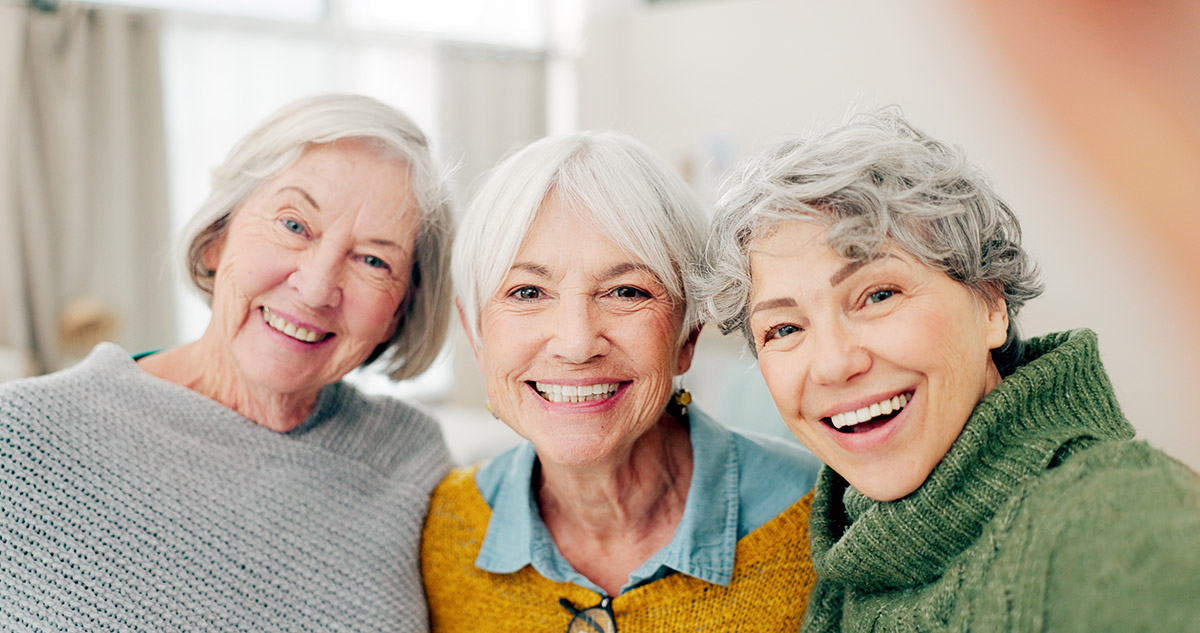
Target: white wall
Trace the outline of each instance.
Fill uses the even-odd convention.
[[[1200,371],[1189,346],[1172,333],[1187,332],[1192,321],[1162,275],[1164,264],[1149,241],[1097,181],[1074,162],[1074,157],[986,40],[971,15],[952,0],[910,0],[901,3],[866,0],[680,0],[652,5],[624,2],[590,22],[576,62],[578,126],[621,128],[644,140],[688,172],[707,201],[727,166],[781,138],[841,120],[845,112],[897,102],[917,125],[938,138],[960,144],[988,174],[1024,223],[1027,246],[1042,266],[1048,292],[1027,306],[1020,320],[1025,336],[1085,326],[1099,332],[1102,354],[1128,417],[1146,440],[1200,469],[1200,431],[1190,407],[1190,389],[1200,382]],[[698,402],[727,413],[735,409],[717,395],[731,372],[742,372],[752,389],[755,377],[744,373],[749,361],[737,359],[739,342],[707,334],[702,343],[700,365],[688,380]],[[770,417],[774,413],[753,402],[749,418]]]

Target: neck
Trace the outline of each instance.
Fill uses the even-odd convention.
[[[692,473],[692,451],[688,432],[679,421],[665,414],[658,423],[635,442],[621,459],[601,465],[584,468],[565,468],[546,463],[541,463],[540,482],[537,492],[540,513],[558,548],[575,569],[598,585],[610,595],[617,595],[630,573],[671,540],[682,518]]]
[[[143,370],[159,378],[186,387],[204,395],[237,412],[261,426],[277,432],[285,432],[295,429],[306,420],[316,402],[319,391],[301,394],[283,394],[259,387],[242,378],[224,347],[213,343],[207,336],[197,341],[143,358],[138,363]]]

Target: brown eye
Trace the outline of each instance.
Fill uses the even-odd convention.
[[[533,286],[523,286],[514,290],[510,295],[510,296],[520,300],[536,300],[542,296],[541,290]]]
[[[642,299],[650,296],[648,293],[638,288],[631,286],[619,286],[611,291],[611,296],[622,299]]]

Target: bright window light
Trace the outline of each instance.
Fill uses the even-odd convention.
[[[473,42],[532,49],[543,49],[547,40],[547,0],[344,0],[347,22],[354,28],[421,33],[436,37],[467,42]]]
[[[318,22],[324,19],[328,11],[328,0],[91,0],[95,3],[168,10],[174,11],[300,22]]]

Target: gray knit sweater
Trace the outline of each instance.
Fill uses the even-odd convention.
[[[450,461],[436,423],[425,414],[395,400],[365,397],[343,382],[324,387],[308,420],[290,433],[273,433],[199,393],[145,374],[117,345],[101,344],[78,366],[52,375],[0,385],[0,630],[88,631],[425,631],[428,621],[418,566],[418,541],[430,491],[448,470]]]

